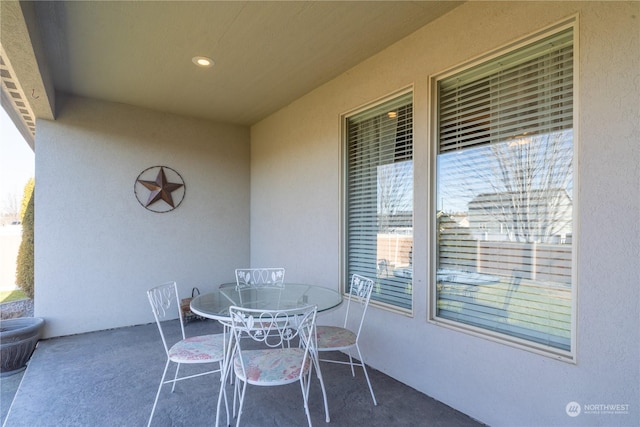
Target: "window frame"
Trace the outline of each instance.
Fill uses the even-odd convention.
[[[576,363],[577,353],[577,330],[578,272],[577,263],[580,231],[578,218],[579,206],[579,176],[578,172],[579,122],[578,97],[579,91],[579,25],[577,15],[553,25],[442,72],[429,77],[428,94],[430,112],[429,117],[429,155],[428,216],[428,234],[427,238],[429,250],[428,264],[429,270],[427,300],[427,321],[432,324],[538,354],[565,362]],[[437,183],[438,171],[437,166],[439,135],[439,99],[438,82],[476,66],[487,63],[502,55],[519,50],[540,40],[568,29],[572,29],[573,45],[573,74],[572,78],[573,88],[573,144],[572,148],[573,166],[572,242],[571,269],[570,350],[564,350],[480,327],[437,316],[437,305],[438,301],[436,272],[437,268],[438,247],[437,230]]]
[[[340,253],[339,257],[340,283],[341,294],[347,296],[350,277],[348,261],[349,251],[348,226],[348,213],[349,205],[348,196],[349,156],[348,119],[358,114],[372,110],[390,101],[411,94],[412,116],[412,147],[415,147],[415,95],[414,86],[410,85],[341,114],[340,119],[340,137],[341,141],[340,158]],[[415,291],[412,290],[409,300],[410,308],[406,308],[382,301],[377,300],[372,297],[370,301],[370,305],[413,318],[415,307]],[[412,221],[412,242],[415,238],[415,169],[412,171],[413,201],[411,221]],[[415,168],[415,154],[412,152],[411,159]],[[375,281],[376,277],[371,277]]]

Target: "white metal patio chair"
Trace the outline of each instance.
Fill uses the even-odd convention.
[[[284,287],[285,268],[277,267],[279,268],[240,268],[235,270],[236,280],[236,289],[239,293],[240,305],[245,305],[243,299],[247,299],[245,293],[241,291],[254,288],[269,288],[274,290],[274,292],[278,292],[278,302],[279,300],[281,291]]]
[[[282,288],[284,285],[285,268],[240,268],[235,270],[236,280],[236,287],[238,290],[246,288],[257,287],[267,287]]]
[[[223,334],[205,335],[186,337],[176,282],[169,282],[148,290],[147,294],[161,337],[167,359],[148,422],[150,427],[160,394],[163,385],[172,383],[171,393],[174,391],[176,382],[187,379],[215,373],[222,372],[224,359],[225,345]],[[207,363],[218,363],[218,368],[200,373],[179,377],[180,364],[205,364]],[[170,339],[166,330],[168,321],[175,320],[177,315],[179,320],[181,332],[181,339],[170,346]],[[169,367],[172,362],[176,364],[176,370],[173,379],[166,379]],[[225,393],[225,403],[228,420],[229,418],[229,410]]]
[[[318,352],[342,351],[347,352],[349,357],[349,362],[342,361],[331,359],[320,359],[320,361],[332,363],[347,364],[351,366],[352,377],[355,376],[354,366],[362,366],[365,375],[374,405],[377,405],[377,403],[366,368],[364,359],[358,344],[360,333],[363,326],[366,313],[369,303],[374,283],[373,280],[360,275],[354,274],[352,276],[348,293],[347,304],[344,325],[343,327],[329,326],[323,326],[319,325],[316,327],[318,348]],[[347,327],[351,318],[354,323],[357,319],[357,313],[350,309],[352,301],[356,304],[361,304],[362,310],[356,333]],[[354,348],[357,351],[359,362],[354,360],[351,352]]]
[[[234,415],[236,407],[236,398],[240,399],[237,417],[236,426],[240,425],[247,385],[266,386],[276,386],[290,384],[298,381],[301,388],[305,411],[309,426],[312,426],[308,403],[311,375],[314,368],[320,381],[325,401],[326,422],[329,422],[324,385],[317,361],[314,357],[316,306],[283,310],[262,310],[248,309],[232,306],[229,310],[234,348],[231,362],[236,377],[234,397]],[[264,344],[261,348],[249,344],[251,340]],[[290,345],[291,341],[298,339],[300,345]]]

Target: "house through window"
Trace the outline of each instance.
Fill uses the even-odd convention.
[[[371,298],[373,302],[409,312],[412,306],[413,196],[413,122],[412,93],[407,93],[344,118],[346,162],[345,190],[345,283],[349,283],[348,277],[355,273],[375,279],[376,283]]]
[[[573,209],[574,205],[573,80],[573,28],[568,28],[485,62],[450,75],[436,78],[437,138],[435,185],[435,285],[432,291],[431,318],[445,324],[569,358],[573,349]]]

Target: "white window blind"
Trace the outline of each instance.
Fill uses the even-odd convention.
[[[573,32],[570,28],[438,81],[438,134],[436,176],[437,188],[436,317],[449,320],[525,342],[555,350],[570,351],[572,322],[573,147]]]
[[[346,254],[347,278],[356,273],[376,279],[376,285],[372,294],[372,300],[391,305],[398,308],[410,310],[412,299],[413,197],[412,93],[408,93],[346,118],[346,157],[347,163],[346,186]]]

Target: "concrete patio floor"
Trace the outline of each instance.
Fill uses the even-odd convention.
[[[18,388],[3,425],[7,427],[146,426],[165,361],[165,357],[156,325],[150,324],[40,341],[25,372],[1,379],[4,418],[7,406],[6,400]],[[483,426],[479,422],[373,369],[369,371],[378,405],[374,407],[361,369],[352,377],[347,366],[323,363],[322,368],[327,390],[331,419],[330,426]],[[184,381],[178,384],[173,394],[167,385],[162,391],[152,426],[213,426],[219,378],[216,374]],[[241,422],[244,427],[307,426],[300,389],[298,383],[279,387],[249,387]],[[310,411],[314,426],[326,426],[319,382],[314,377],[310,395]],[[222,332],[220,325],[213,321],[192,321],[186,325],[187,335]],[[224,425],[225,416],[223,411],[221,420]],[[231,397],[231,386],[227,386]]]

